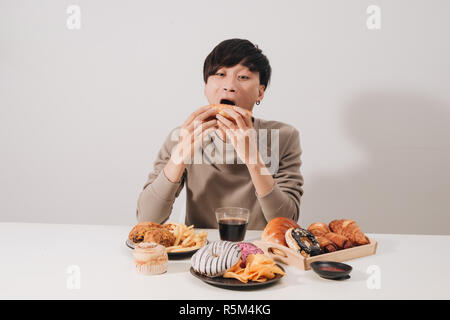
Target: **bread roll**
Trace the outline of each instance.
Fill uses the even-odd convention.
[[[269,221],[264,230],[261,237],[264,241],[276,243],[289,247],[288,246],[285,239],[285,235],[286,231],[290,228],[301,228],[296,222],[291,219],[283,217],[278,217]]]

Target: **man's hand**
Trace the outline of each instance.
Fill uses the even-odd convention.
[[[251,114],[244,109],[236,106],[232,106],[224,111],[236,121],[234,122],[217,113],[217,115],[219,130],[226,134],[226,137],[229,138],[240,159],[246,164],[257,164],[258,155],[256,133],[252,123]]]
[[[220,115],[217,115],[219,129],[225,131],[227,136],[231,141],[238,155],[247,166],[254,186],[257,193],[260,197],[267,195],[274,188],[275,182],[272,176],[268,171],[257,149],[257,141],[256,132],[252,125],[251,114],[249,114],[243,109],[234,105],[232,110],[227,109],[226,112],[235,119],[236,124]],[[248,145],[246,142],[248,139]]]
[[[179,141],[174,149],[170,159],[164,168],[164,172],[169,180],[173,182],[177,182],[180,180],[187,163],[190,163],[194,155],[196,149],[202,144],[203,138],[213,131],[217,129],[217,119],[208,120],[216,115],[216,110],[207,106],[204,106],[193,112],[186,120],[181,127],[180,132]]]

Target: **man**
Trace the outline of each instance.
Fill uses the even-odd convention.
[[[258,47],[247,40],[239,39],[231,39],[220,42],[207,57],[204,64],[205,96],[210,104],[230,104],[230,108],[226,110],[228,117],[224,117],[213,108],[206,106],[198,109],[191,114],[183,124],[171,131],[159,152],[152,171],[138,199],[137,212],[137,221],[150,221],[162,223],[169,218],[175,200],[185,184],[187,191],[185,224],[201,228],[217,228],[215,213],[216,208],[228,206],[246,208],[250,210],[248,229],[263,229],[269,220],[279,216],[298,220],[300,209],[300,199],[303,193],[303,178],[300,172],[301,158],[299,131],[286,123],[255,118],[248,112],[261,103],[270,80],[271,68],[267,58]],[[222,149],[224,145],[233,149],[235,161],[230,163],[229,159],[218,163],[211,160],[230,156]],[[204,153],[204,162],[192,161],[199,149]],[[271,159],[270,167],[265,158],[269,153]],[[204,145],[204,137],[209,144]]]

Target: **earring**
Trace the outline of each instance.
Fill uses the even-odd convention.
[[[258,99],[256,102],[256,105],[260,105],[260,101]]]

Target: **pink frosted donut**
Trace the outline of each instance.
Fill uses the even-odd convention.
[[[246,264],[246,259],[248,255],[253,254],[263,254],[264,252],[259,248],[253,244],[248,242],[241,242],[237,244],[241,250],[241,260],[242,258],[241,267],[244,268],[245,268]]]

